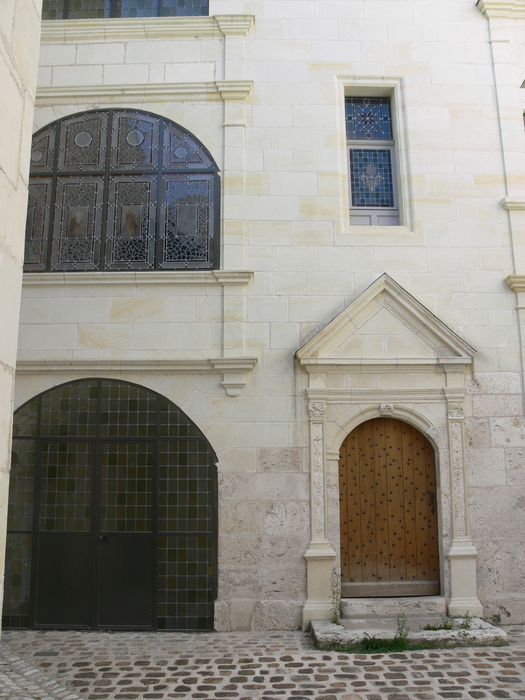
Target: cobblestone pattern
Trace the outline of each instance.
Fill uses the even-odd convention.
[[[237,700],[280,698],[292,700],[414,700],[489,698],[525,699],[525,627],[509,628],[511,644],[507,647],[465,648],[376,655],[348,655],[316,651],[307,635],[300,633],[233,633],[192,635],[172,634],[24,632],[4,632],[1,645],[0,698],[14,700],[59,698],[77,700],[180,698],[186,700],[219,698]]]

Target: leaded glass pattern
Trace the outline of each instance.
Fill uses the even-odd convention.
[[[59,178],[56,187],[56,208],[52,249],[51,264],[54,270],[93,270],[97,268],[101,241],[101,213],[103,198],[104,182],[102,178],[90,178]]]
[[[33,511],[34,507],[33,498],[35,486],[36,446],[36,441],[32,439],[14,439],[11,458],[11,470],[16,476],[9,490],[8,525],[8,530],[31,530],[33,523]]]
[[[213,530],[214,496],[209,464],[214,459],[208,444],[205,440],[193,437],[185,438],[180,437],[176,443],[165,441],[160,442],[159,485],[159,530],[165,532],[203,531]],[[172,448],[176,445],[176,451]]]
[[[30,402],[16,412],[14,426],[18,426],[18,415],[20,411],[28,411],[30,406],[37,406],[40,410],[40,436],[45,437],[68,437],[73,438],[96,437],[97,431],[97,420],[99,393],[97,382],[82,381],[75,383],[67,383],[41,395],[38,402]]]
[[[97,577],[97,546],[103,546],[108,537],[150,536],[155,548],[156,628],[164,630],[196,631],[213,629],[213,607],[217,586],[217,487],[216,456],[200,430],[180,409],[158,394],[137,385],[110,380],[86,379],[55,387],[22,406],[15,414],[9,501],[5,625],[11,627],[30,626],[35,623],[31,611],[31,567],[38,568],[32,546],[33,538],[56,538],[89,537],[94,558],[92,565]]]
[[[158,400],[157,395],[146,391],[142,387],[121,382],[101,381],[99,390],[100,400],[100,437],[105,438],[119,438],[156,437],[157,431]]]
[[[122,176],[117,178],[111,178],[109,186],[108,227],[108,237],[106,243],[106,269],[119,269],[128,267],[131,263],[136,268],[152,269],[155,265],[155,244],[156,210],[154,203],[156,199],[156,177],[134,177]]]
[[[51,204],[52,180],[48,178],[43,178],[36,182],[32,182],[29,186],[28,205],[26,223],[25,260],[28,265],[32,265],[36,269],[44,269],[46,264],[47,250],[47,243],[49,239]]]
[[[139,110],[106,110],[81,113],[58,121],[34,135],[30,176],[30,196],[26,230],[25,271],[77,271],[100,270],[213,269],[219,265],[219,179],[216,165],[208,152],[188,131],[170,121]]]
[[[91,495],[92,483],[90,451],[88,444],[79,442],[61,442],[54,441],[42,444],[41,455],[41,474],[39,524],[40,531],[65,532],[89,532],[91,523]]]
[[[392,140],[392,123],[390,107],[390,99],[387,97],[350,97],[346,99],[346,120],[347,138],[351,140]]]
[[[163,535],[159,537],[158,596],[159,629],[175,629],[183,631],[199,630],[203,631],[212,629],[210,622],[213,618],[213,603],[216,592],[210,584],[216,567],[216,559],[213,536],[201,532],[201,534],[185,534]]]
[[[209,0],[44,0],[42,14],[43,20],[64,19],[75,19],[115,17],[132,18],[147,17],[190,16],[209,15]]]
[[[152,528],[153,478],[154,464],[154,447],[149,443],[111,443],[102,445],[100,462],[101,500],[100,530],[106,532],[150,532]]]
[[[391,154],[390,150],[384,149],[350,149],[350,168],[352,199],[352,206],[359,207],[394,207],[394,192],[393,188]]]

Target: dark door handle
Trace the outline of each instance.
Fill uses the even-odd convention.
[[[99,541],[102,542],[107,542],[109,539],[108,535],[104,534],[100,534],[102,535],[99,535]]]

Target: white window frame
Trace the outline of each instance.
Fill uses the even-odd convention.
[[[396,152],[394,122],[391,97],[387,95],[391,120],[392,140],[377,140],[347,139],[348,156],[350,216],[350,225],[378,226],[399,226],[400,220],[398,198],[398,183],[396,161]],[[393,207],[356,206],[352,205],[351,174],[351,151],[356,150],[379,150],[390,151],[391,176],[393,188],[393,197],[394,203]],[[367,97],[367,95],[355,95],[355,97]]]
[[[342,200],[346,203],[342,215],[347,224],[343,228],[350,233],[371,235],[375,233],[381,237],[386,232],[414,236],[414,228],[413,201],[409,155],[404,90],[404,79],[396,76],[338,75],[337,78],[340,86],[339,99],[340,128],[341,142],[344,146],[341,155],[341,173],[344,177],[345,187],[341,192]],[[390,101],[393,141],[366,142],[367,146],[379,144],[384,148],[391,146],[395,155],[393,162],[394,193],[395,201],[398,211],[399,223],[387,225],[352,223],[351,216],[354,211],[370,212],[372,207],[352,208],[349,162],[349,147],[362,142],[349,142],[346,132],[345,101],[347,97],[364,97],[388,97]],[[391,209],[381,208],[383,213],[392,211]]]

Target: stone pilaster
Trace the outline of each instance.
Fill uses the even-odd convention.
[[[308,405],[310,434],[310,518],[311,534],[309,547],[304,556],[307,562],[307,601],[303,610],[303,625],[306,626],[312,619],[328,619],[330,615],[330,575],[335,564],[336,554],[327,538],[326,529],[326,510],[325,425],[326,403],[322,401],[310,401]]]
[[[4,108],[0,113],[0,188],[0,290],[0,326],[2,330],[0,341],[0,611],[2,607],[4,583],[4,570],[13,407],[13,395],[23,264],[24,234],[27,205],[27,190],[30,149],[39,48],[41,0],[26,0],[22,3],[2,3],[3,20],[0,24],[0,89]]]
[[[477,551],[471,541],[468,508],[468,494],[464,452],[465,441],[464,434],[464,411],[463,404],[464,392],[459,389],[445,390],[447,401],[447,414],[450,460],[452,507],[452,525],[453,541],[448,555],[450,566],[451,596],[449,602],[449,614],[456,616],[468,613],[474,616],[482,616],[483,609],[477,595],[477,580],[476,573]]]

